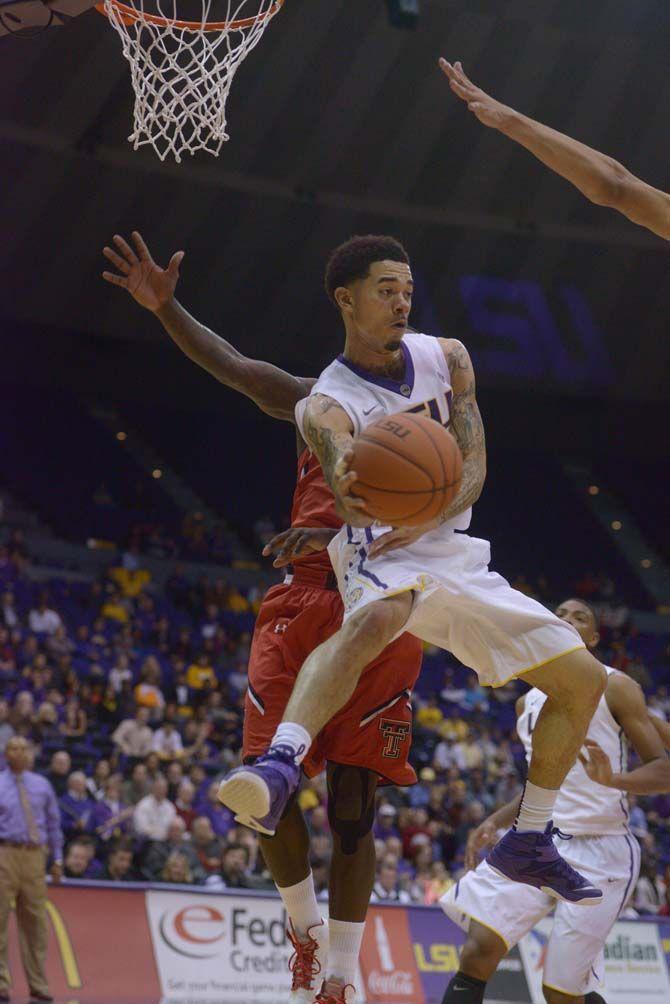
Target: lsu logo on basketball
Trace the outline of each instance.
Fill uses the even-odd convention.
[[[391,419],[387,419],[376,424],[379,428],[389,432],[393,435],[400,439],[404,439],[411,434],[411,429],[405,426],[404,427],[399,423]]]
[[[398,759],[400,758],[403,743],[407,741],[410,733],[410,727],[409,723],[386,719],[380,719],[379,728],[384,738],[384,746],[382,752],[383,757]]]

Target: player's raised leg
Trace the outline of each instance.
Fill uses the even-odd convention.
[[[365,666],[372,662],[403,628],[408,619],[412,605],[412,592],[405,592],[367,605],[348,620],[338,632],[315,649],[304,663],[269,751],[252,765],[238,768],[229,774],[220,788],[219,797],[235,814],[239,821],[267,835],[273,835],[289,799],[300,782],[300,766],[315,736],[347,702],[353,693]]]

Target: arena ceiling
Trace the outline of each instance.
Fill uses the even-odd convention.
[[[127,338],[155,337],[153,322],[100,280],[100,249],[113,232],[140,228],[160,259],[179,247],[187,251],[180,294],[186,305],[219,331],[231,333],[246,351],[269,355],[311,372],[332,354],[338,327],[321,290],[321,271],[327,250],[353,232],[390,231],[404,239],[430,291],[430,301],[446,330],[459,320],[452,311],[453,277],[458,270],[549,282],[555,274],[581,282],[600,325],[624,340],[644,301],[650,341],[660,342],[667,312],[662,286],[666,251],[663,244],[609,212],[595,208],[506,140],[480,127],[452,97],[435,64],[439,53],[462,60],[474,79],[506,101],[614,155],[655,186],[670,188],[670,76],[667,71],[670,5],[659,0],[422,0],[422,20],[416,33],[391,28],[383,0],[286,0],[286,6],[238,74],[229,104],[230,140],[217,161],[203,155],[180,165],[159,163],[149,151],[133,152],[126,139],[130,130],[131,92],[128,68],[113,30],[94,10],[35,39],[2,38],[0,60],[3,100],[0,119],[3,315],[26,323]],[[632,358],[630,380],[643,379],[643,366]]]

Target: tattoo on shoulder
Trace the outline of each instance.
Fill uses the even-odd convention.
[[[452,340],[446,352],[446,356],[449,369],[452,374],[456,371],[461,370],[467,370],[471,365],[468,353],[463,344],[457,340]]]

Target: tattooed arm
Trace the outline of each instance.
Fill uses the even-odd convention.
[[[326,479],[334,493],[337,512],[344,521],[354,526],[369,526],[373,520],[365,513],[365,505],[362,500],[350,494],[350,488],[357,478],[356,472],[348,469],[352,458],[353,426],[349,416],[334,399],[322,394],[314,394],[307,399],[302,422],[303,431],[308,444],[319,459]]]
[[[476,399],[476,387],[474,370],[468,352],[460,341],[453,339],[439,339],[450,370],[453,395],[449,430],[457,441],[463,455],[463,467],[461,485],[457,495],[440,517],[440,523],[446,522],[472,506],[480,497],[486,477],[486,451],[484,427]]]

